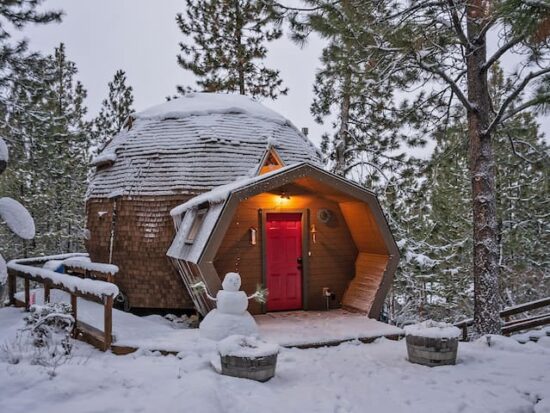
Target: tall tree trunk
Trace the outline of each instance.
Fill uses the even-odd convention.
[[[239,95],[246,95],[245,86],[245,60],[242,42],[242,35],[243,25],[241,12],[240,5],[240,0],[235,0],[235,16],[236,20],[235,31],[235,36],[237,44],[237,48],[238,52],[237,54],[238,64],[238,73]]]
[[[351,99],[350,93],[351,79],[351,75],[349,72],[344,75],[345,77],[343,87],[343,92],[340,110],[340,124],[338,132],[338,141],[335,150],[335,161],[334,172],[339,175],[345,176],[346,172],[346,153],[350,145],[349,140],[350,140],[349,125],[349,118]]]
[[[484,132],[489,124],[490,99],[486,72],[481,69],[486,60],[486,37],[477,38],[485,22],[486,10],[491,4],[482,0],[475,0],[467,5],[467,30],[468,38],[473,45],[467,57],[467,70],[468,98],[474,109],[468,112],[468,127],[470,170],[472,187],[473,227],[474,318],[474,327],[477,334],[501,334],[501,329],[499,291],[498,293],[499,281],[495,177],[495,167],[491,136]]]

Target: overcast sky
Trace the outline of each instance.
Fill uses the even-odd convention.
[[[61,42],[65,42],[69,59],[75,61],[79,70],[79,78],[88,91],[87,105],[92,116],[96,114],[108,91],[107,85],[117,69],[125,69],[130,85],[134,88],[135,110],[140,111],[165,101],[165,97],[175,94],[177,84],[194,85],[192,76],[177,65],[176,57],[179,52],[178,44],[183,38],[175,22],[176,13],[183,12],[184,0],[46,0],[45,7],[65,10],[63,23],[29,27],[22,34],[30,40],[31,49],[49,53]],[[288,33],[283,38],[269,44],[268,66],[279,69],[289,93],[275,101],[265,100],[262,103],[287,117],[299,128],[306,127],[310,128],[310,138],[318,145],[324,128],[314,122],[308,110],[313,97],[312,86],[324,41],[313,36],[304,48],[300,48],[288,39]],[[543,119],[543,130],[548,140],[550,125],[550,116]],[[429,149],[413,151],[418,155],[428,155]]]
[[[44,7],[61,9],[66,12],[62,23],[28,27],[23,33],[30,41],[31,49],[49,53],[62,41],[66,44],[68,57],[77,63],[80,79],[88,91],[87,103],[92,116],[97,112],[102,101],[107,95],[107,85],[118,68],[126,71],[130,85],[134,88],[135,109],[139,111],[163,102],[166,96],[174,95],[178,84],[194,85],[192,76],[177,65],[176,57],[179,52],[178,44],[183,38],[175,22],[176,13],[183,11],[184,0],[101,0],[85,1],[63,0],[47,0]],[[264,104],[290,119],[298,128],[309,127],[311,138],[318,144],[323,127],[315,124],[309,112],[309,106],[313,98],[312,87],[323,43],[319,38],[312,38],[306,47],[302,49],[289,40],[286,34],[280,40],[270,43],[267,65],[280,70],[282,77],[290,92],[276,101],[263,100]]]

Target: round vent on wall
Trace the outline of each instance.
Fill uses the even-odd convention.
[[[318,220],[323,223],[326,224],[331,220],[332,216],[333,215],[331,211],[327,209],[319,209],[317,215]]]

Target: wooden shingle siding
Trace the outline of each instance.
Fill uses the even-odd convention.
[[[307,276],[306,289],[308,310],[325,310],[325,300],[322,295],[322,287],[329,287],[336,295],[336,300],[331,302],[331,308],[339,307],[346,287],[354,275],[354,268],[357,251],[337,203],[325,199],[314,194],[306,194],[294,195],[291,186],[288,190],[291,197],[289,204],[283,208],[277,205],[277,197],[271,194],[262,194],[251,197],[240,204],[213,262],[221,278],[229,271],[239,271],[242,279],[242,289],[249,294],[254,292],[257,285],[262,283],[262,235],[259,210],[263,209],[272,212],[279,212],[310,209],[310,224],[316,225],[317,235],[317,244],[310,241],[309,272]],[[320,223],[317,218],[317,211],[322,208],[329,209],[334,215],[328,224]],[[255,246],[249,245],[249,227],[257,228],[258,240]],[[258,303],[251,302],[249,308],[252,314],[261,313],[262,309]]]
[[[169,213],[170,209],[186,200],[190,197],[181,196],[179,197],[140,197],[117,199],[117,218],[112,263],[118,265],[120,270],[115,280],[121,291],[126,294],[132,307],[178,309],[193,307],[179,274],[175,271],[165,253],[173,239],[175,232],[172,219]],[[90,237],[87,241],[87,249],[92,260],[96,262],[108,262],[113,204],[114,200],[102,199],[90,199],[87,203],[87,227],[90,231]]]

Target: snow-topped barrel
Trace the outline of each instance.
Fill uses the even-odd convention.
[[[120,269],[116,279],[127,305],[131,307],[177,309],[193,307],[181,278],[165,255],[176,234],[170,210],[198,195],[221,185],[256,175],[261,168],[271,169],[277,163],[289,165],[305,162],[319,165],[321,157],[314,145],[287,119],[245,96],[221,94],[196,93],[172,100],[131,116],[122,131],[111,139],[92,162],[94,170],[87,193],[86,209],[89,234],[86,246],[92,261],[116,264]]]

